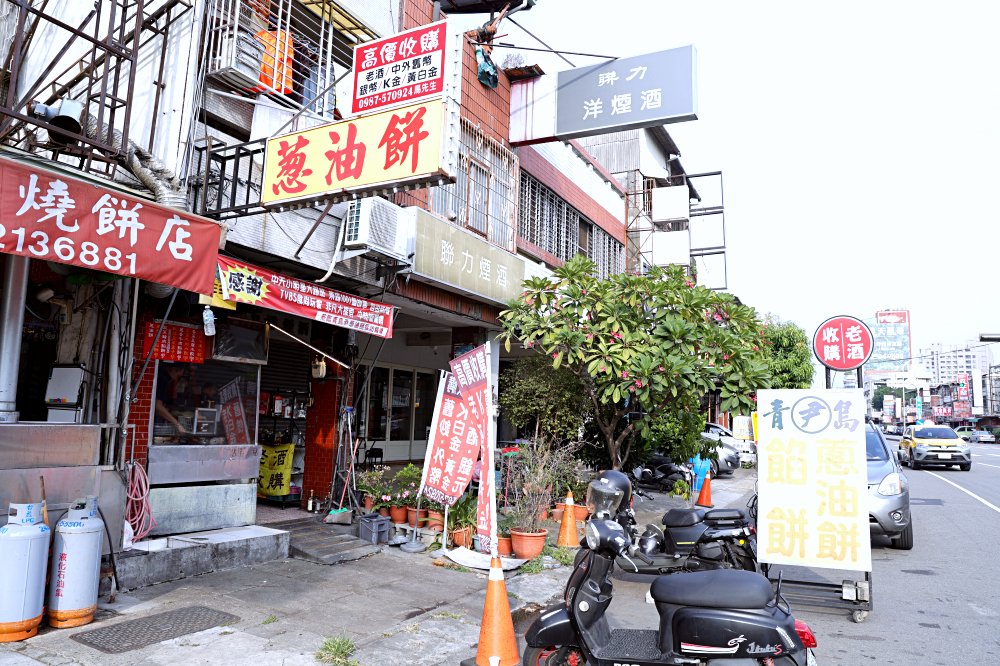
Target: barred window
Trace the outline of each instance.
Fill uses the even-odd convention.
[[[458,167],[455,183],[430,188],[432,210],[438,215],[485,237],[494,244],[509,251],[515,251],[513,223],[516,218],[518,161],[513,152],[486,136],[465,119],[462,119]]]
[[[520,237],[565,262],[577,254],[584,254],[596,263],[599,276],[604,277],[622,272],[624,268],[625,251],[623,245],[572,207],[554,192],[529,174],[522,172],[520,179],[520,201],[518,219],[518,230]]]

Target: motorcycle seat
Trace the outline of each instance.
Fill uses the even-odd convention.
[[[704,520],[709,523],[741,523],[747,521],[747,514],[741,509],[727,509],[723,508],[710,510],[705,513]]]
[[[659,576],[651,585],[650,594],[655,602],[707,608],[758,609],[766,607],[773,597],[771,585],[767,578],[755,572],[733,569],[716,570]]]
[[[705,517],[705,513],[704,509],[697,508],[689,509],[674,508],[667,511],[662,518],[663,525],[667,527],[686,527],[691,526],[703,521]]]

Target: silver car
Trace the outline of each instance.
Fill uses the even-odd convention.
[[[995,437],[991,432],[983,430],[972,431],[968,441],[971,443],[988,443],[992,444],[996,441]]]
[[[913,530],[909,498],[908,481],[903,474],[897,458],[889,449],[882,433],[869,422],[866,426],[867,469],[869,497],[869,518],[871,535],[883,535],[890,538],[892,548],[910,550],[913,546]]]

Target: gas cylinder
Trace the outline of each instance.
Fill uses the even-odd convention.
[[[58,628],[76,627],[90,623],[93,619],[97,606],[104,524],[98,515],[96,496],[77,500],[67,513],[55,526],[49,583],[47,616],[49,625]]]
[[[51,531],[43,521],[43,503],[9,504],[7,524],[0,528],[0,560],[3,564],[3,569],[0,573],[0,642],[12,642],[30,638],[36,634],[41,621],[44,601],[46,567]]]

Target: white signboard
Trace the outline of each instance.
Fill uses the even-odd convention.
[[[865,419],[865,402],[862,390],[807,390],[763,390],[758,392],[759,428],[758,457],[758,558],[760,562],[857,571],[872,571],[868,504]]]

